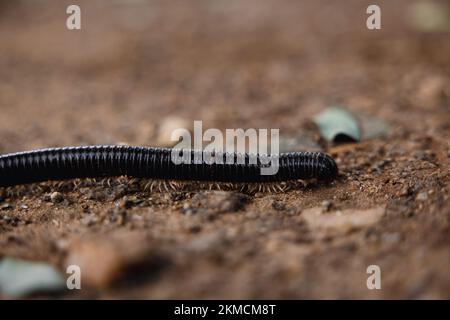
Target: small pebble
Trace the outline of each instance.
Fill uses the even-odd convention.
[[[59,203],[63,201],[64,199],[63,195],[61,193],[57,192],[53,192],[52,194],[51,192],[50,199],[52,203]]]
[[[421,201],[425,201],[428,199],[428,195],[427,192],[421,192],[416,196],[416,200]]]
[[[128,214],[126,209],[118,207],[114,207],[116,208],[109,209],[107,212],[109,217],[109,221],[118,225],[124,225],[128,220]]]
[[[183,214],[188,215],[188,216],[194,214],[195,212],[195,210],[191,207],[189,203],[184,203],[183,206],[182,210]]]
[[[197,209],[205,210],[211,213],[216,213],[235,212],[243,208],[248,199],[246,195],[238,193],[233,192],[221,191],[209,191],[197,193],[192,199],[192,208]]]
[[[324,212],[326,212],[330,211],[333,205],[332,201],[326,200],[321,203],[321,206]]]
[[[272,208],[278,211],[284,211],[286,208],[286,204],[282,202],[278,201],[274,201],[273,203],[272,201]]]
[[[411,188],[408,186],[404,186],[401,190],[399,194],[401,196],[406,196],[410,195],[411,191]]]
[[[98,220],[97,216],[91,214],[86,216],[81,220],[82,225],[91,226],[97,223],[98,221]]]
[[[393,243],[398,243],[401,239],[401,235],[398,233],[386,233],[382,235],[382,239],[384,242]]]
[[[307,151],[305,150],[312,151],[323,151],[323,148],[311,137],[305,134],[297,136],[291,137],[284,136],[280,137],[279,142],[279,152],[288,152]]]
[[[168,117],[163,120],[159,127],[159,130],[157,140],[158,144],[162,146],[167,147],[173,146],[179,142],[176,141],[172,141],[171,136],[174,131],[178,129],[185,129],[191,132],[193,131],[193,122],[183,118],[177,117]],[[190,145],[185,147],[191,147]]]
[[[1,205],[0,208],[2,210],[8,210],[13,209],[13,206],[12,205],[8,203],[5,203]]]
[[[129,209],[133,206],[134,202],[134,201],[125,196],[126,197],[123,197],[121,201],[118,203],[118,207],[124,209]]]
[[[131,271],[127,273],[129,267],[141,266],[146,265],[145,271],[146,275],[154,271],[155,268],[163,266],[164,258],[155,253],[151,252],[145,237],[138,234],[114,234],[104,238],[87,238],[74,241],[67,245],[68,254],[66,260],[66,265],[78,265],[82,271],[82,281],[86,287],[105,288],[114,284],[120,278],[127,275],[131,277],[135,274]]]

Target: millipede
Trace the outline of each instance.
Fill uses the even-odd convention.
[[[244,162],[223,163],[197,163],[193,161],[201,150],[187,150],[191,153],[190,162],[177,164],[172,161],[171,154],[177,149],[165,148],[126,146],[121,145],[109,146],[92,146],[51,148],[0,155],[0,187],[7,187],[25,184],[49,181],[55,181],[80,178],[110,178],[120,176],[127,176],[135,178],[145,178],[165,180],[236,183],[274,183],[286,181],[314,179],[325,181],[331,181],[337,177],[338,169],[334,159],[326,153],[318,152],[302,152],[280,153],[278,157],[278,171],[272,175],[261,175],[260,170],[264,165],[257,155],[257,163],[251,163],[249,154],[243,154]],[[222,158],[228,156],[236,160],[240,154],[234,153],[222,153]]]

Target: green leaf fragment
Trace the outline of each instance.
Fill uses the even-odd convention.
[[[41,292],[58,291],[65,288],[65,281],[59,272],[53,267],[44,263],[35,263],[17,259],[5,258],[0,263],[0,292],[8,297],[17,298],[27,296],[34,293]]]
[[[412,3],[409,8],[408,15],[408,22],[417,30],[423,32],[450,32],[450,7],[444,3],[442,3],[431,1],[422,1],[420,2]]]
[[[318,127],[321,135],[325,140],[333,142],[355,142],[361,140],[361,135],[357,121],[349,112],[339,107],[330,107],[323,111],[314,118],[314,122]]]

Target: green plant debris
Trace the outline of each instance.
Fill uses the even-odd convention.
[[[318,126],[321,135],[325,140],[336,143],[343,142],[356,142],[360,140],[361,136],[357,121],[349,112],[339,107],[330,107],[323,111],[314,118],[314,123]]]
[[[10,258],[4,258],[0,263],[0,292],[8,297],[17,298],[24,297],[36,293],[41,292],[58,291],[64,289],[65,285],[65,281],[59,272],[53,267],[44,263],[40,263],[30,262],[22,260]]]

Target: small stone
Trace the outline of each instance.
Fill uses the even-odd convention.
[[[189,203],[184,203],[183,206],[182,210],[183,214],[188,215],[188,216],[194,214],[195,212],[195,210],[191,207]]]
[[[128,217],[127,210],[123,208],[117,207],[108,210],[109,221],[115,223],[119,225],[123,225],[128,221]]]
[[[385,209],[384,207],[376,207],[368,209],[348,209],[340,211],[332,211],[326,214],[321,214],[323,208],[319,207],[314,207],[303,211],[301,216],[307,224],[309,229],[314,233],[314,237],[324,239],[347,234],[355,230],[367,228],[377,223],[381,218],[384,215]]]
[[[117,200],[121,198],[126,195],[129,191],[128,187],[125,185],[119,185],[113,189],[112,194],[110,195],[113,200]]]
[[[63,195],[61,193],[57,192],[54,192],[50,194],[50,201],[53,203],[59,203],[63,201],[64,199]]]
[[[330,211],[333,205],[332,201],[326,200],[321,203],[321,206],[324,212],[326,212]]]
[[[187,244],[188,249],[197,252],[202,252],[214,249],[224,244],[226,240],[225,233],[223,230],[219,231],[200,235],[195,238]]]
[[[155,132],[155,126],[148,122],[144,122],[137,126],[137,132],[138,144],[144,144],[142,145],[148,144],[148,141],[153,137]]]
[[[408,186],[404,186],[400,191],[399,195],[402,196],[406,196],[410,195],[411,191],[411,188]]]
[[[124,209],[129,209],[134,205],[134,201],[125,196],[125,198],[124,196],[120,202],[119,201],[118,207]]]
[[[1,217],[1,221],[2,219],[5,223],[15,227],[16,226],[18,226],[21,222],[21,220],[17,217],[11,217],[7,215],[5,215]]]
[[[9,210],[13,209],[13,206],[12,205],[8,203],[5,203],[1,205],[0,208],[2,210]]]
[[[401,239],[401,235],[398,233],[386,233],[382,235],[382,239],[384,242],[393,243],[398,243]]]
[[[136,221],[143,221],[144,219],[141,215],[135,214],[134,213],[131,217],[131,220]]]
[[[272,201],[272,208],[278,211],[284,211],[286,208],[286,204],[282,202],[278,201],[274,201],[273,203]]]
[[[96,200],[101,201],[106,199],[106,197],[105,193],[97,190],[88,190],[86,193],[86,198],[89,200]]]
[[[233,192],[221,191],[208,191],[206,192],[197,193],[192,199],[192,207],[202,210],[205,210],[210,213],[218,213],[235,212],[241,209],[247,201],[248,197],[243,194]]]
[[[421,201],[425,201],[428,199],[428,195],[427,192],[421,192],[416,196],[416,200]]]
[[[297,136],[284,136],[280,137],[279,142],[279,152],[285,152],[310,151],[323,151],[323,148],[311,137],[305,134]]]
[[[91,226],[97,223],[98,221],[98,220],[97,216],[91,214],[86,216],[81,220],[82,225]]]
[[[199,224],[194,223],[194,224],[189,225],[188,228],[189,232],[194,233],[198,233],[202,230],[202,226]]]
[[[82,204],[81,207],[83,211],[83,213],[89,214],[91,212],[90,209],[89,205],[85,204]]]

